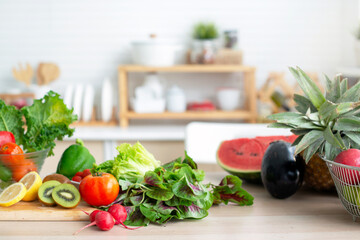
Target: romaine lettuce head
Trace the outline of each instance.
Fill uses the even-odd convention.
[[[133,145],[126,143],[124,143],[117,147],[119,154],[115,157],[113,165],[112,173],[118,180],[121,179],[128,180],[132,182],[141,182],[144,176],[147,171],[152,171],[161,165],[160,161],[156,160],[153,155],[149,152],[138,142]]]

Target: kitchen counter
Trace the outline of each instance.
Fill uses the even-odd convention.
[[[114,127],[90,127],[76,126],[76,130],[71,138],[64,138],[64,141],[73,141],[78,137],[84,141],[101,141],[103,144],[103,159],[111,159],[117,155],[116,147],[118,141],[126,142],[127,141],[163,141],[170,142],[179,141],[183,142],[185,138],[185,125],[134,125],[126,128]]]
[[[293,196],[284,200],[273,199],[262,186],[252,185],[244,183],[244,188],[256,198],[253,206],[240,207],[232,204],[228,205],[213,206],[209,211],[209,216],[201,220],[172,221],[164,225],[153,225],[135,230],[127,230],[118,226],[107,232],[103,232],[94,227],[88,228],[77,235],[76,239],[137,239],[141,240],[150,239],[184,239],[188,240],[193,239],[287,239],[295,240],[300,239],[352,239],[360,234],[360,222],[353,222],[351,215],[346,212],[335,194],[320,194],[302,189]],[[0,221],[0,239],[75,239],[72,234],[88,222],[53,222]],[[207,173],[206,181],[217,183],[227,174],[223,172]]]

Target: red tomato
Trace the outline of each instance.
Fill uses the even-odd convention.
[[[35,163],[27,159],[24,159],[23,161],[13,168],[12,169],[12,176],[15,181],[18,181],[29,172],[33,171],[37,171],[37,167]]]
[[[14,135],[10,132],[6,131],[0,131],[0,146],[1,146],[6,143],[15,143],[15,139]]]
[[[0,154],[9,155],[9,156],[2,156],[1,159],[4,165],[10,168],[16,167],[18,165],[24,160],[24,156],[22,155],[17,155],[19,154],[23,154],[23,151],[17,144],[13,143],[5,143],[7,144],[3,144],[0,149]],[[13,154],[17,154],[13,156],[10,156],[13,155]]]
[[[98,176],[89,175],[84,178],[83,179],[80,184],[79,189],[82,199],[89,204],[93,206],[102,206],[107,205],[113,202],[117,197],[119,193],[120,188],[118,182],[114,176],[110,174],[106,173],[99,173]]]
[[[13,143],[6,143],[1,146],[0,150],[0,154],[7,155],[9,156],[3,156],[0,158],[2,162],[6,167],[10,168],[12,172],[12,176],[15,181],[18,181],[26,174],[31,171],[37,171],[37,167],[35,163],[33,161],[24,158],[23,151],[17,144]]]

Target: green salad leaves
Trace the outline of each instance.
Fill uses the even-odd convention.
[[[15,138],[17,144],[20,145],[23,143],[23,139],[24,131],[23,126],[24,124],[22,120],[22,113],[14,106],[6,105],[4,101],[0,100],[0,131],[5,131],[12,132]]]
[[[160,166],[158,161],[153,158],[139,142],[132,146],[128,144],[123,144],[118,147],[119,155],[113,160],[107,161],[94,168],[93,171],[98,172],[106,172],[116,174],[121,190],[117,201],[126,207],[128,212],[128,217],[124,224],[135,226],[145,226],[152,222],[153,223],[163,224],[171,219],[202,219],[208,215],[208,209],[214,204],[216,204],[232,202],[239,205],[252,205],[254,198],[242,188],[242,182],[238,177],[230,175],[224,178],[219,185],[205,184],[203,182],[205,175],[204,171],[198,169],[197,164],[185,153],[185,158],[177,158],[176,160]],[[136,155],[133,151],[139,151]]]
[[[154,158],[154,156],[149,152],[138,142],[133,145],[126,143],[122,144],[116,148],[119,153],[114,160],[107,161],[97,166],[95,164],[95,172],[105,172],[110,173],[115,176],[118,180],[120,179],[127,180],[131,182],[141,182],[144,176],[147,171],[152,171],[156,168],[160,166],[160,162]]]
[[[50,90],[42,99],[34,100],[34,103],[30,106],[23,107],[21,110],[17,110],[14,106],[8,106],[0,99],[0,131],[9,131],[13,133],[17,144],[19,145],[23,145],[23,149],[27,152],[32,152],[50,148],[49,155],[53,155],[53,149],[55,146],[55,140],[62,140],[64,136],[72,136],[74,130],[69,127],[70,124],[77,120],[77,116],[72,114],[73,110],[68,109],[60,97],[60,95]],[[22,120],[24,116],[25,122]]]

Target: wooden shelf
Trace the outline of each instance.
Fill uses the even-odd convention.
[[[125,65],[119,66],[119,71],[136,72],[240,72],[255,71],[255,67],[240,65],[212,65],[208,64],[210,65],[179,65],[164,67],[141,66],[137,65]]]
[[[240,111],[242,110],[234,111],[221,111],[215,110],[217,111],[189,111],[181,113],[168,112],[158,113],[137,113],[133,111],[129,111],[126,116],[131,119],[165,119],[163,118],[170,119],[240,119],[238,118],[247,119],[251,119],[251,114],[247,111]]]
[[[119,105],[120,109],[119,113],[120,127],[128,127],[130,119],[182,119],[191,120],[234,119],[245,120],[252,123],[256,122],[257,117],[255,73],[255,67],[240,65],[207,65],[179,65],[163,67],[131,65],[122,65],[118,67]],[[156,72],[199,73],[218,73],[237,72],[242,73],[243,78],[242,78],[245,95],[245,103],[243,109],[229,112],[223,111],[189,111],[182,113],[162,112],[164,113],[137,113],[129,110],[128,87],[128,74],[131,72]]]
[[[115,126],[119,124],[115,121],[103,122],[105,121],[90,121],[88,122],[81,121],[73,123],[74,126],[81,126],[79,127],[84,126],[84,127],[87,126],[94,126],[96,127]]]

